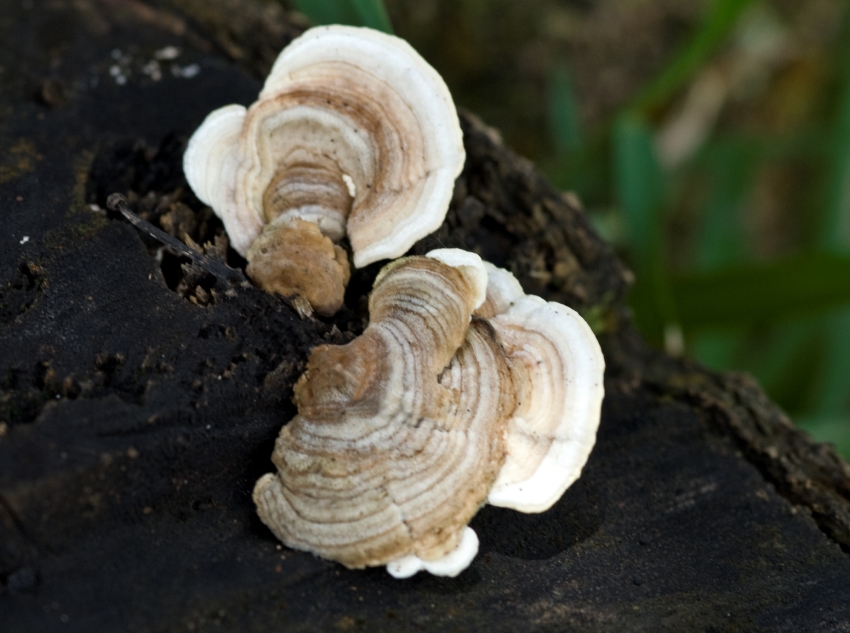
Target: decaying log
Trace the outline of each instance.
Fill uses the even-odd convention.
[[[311,348],[320,342],[347,342],[365,326],[364,301],[378,268],[370,265],[352,278],[344,309],[332,319],[301,318],[291,303],[240,284],[224,283],[106,209],[106,196],[116,191],[128,196],[136,214],[222,263],[243,264],[226,246],[219,223],[188,191],[179,165],[185,140],[209,110],[229,102],[251,103],[274,53],[304,27],[269,3],[201,0],[70,0],[38,3],[3,0],[0,4],[0,193],[4,228],[0,237],[0,631],[553,630],[850,631],[850,469],[831,448],[811,442],[744,376],[718,375],[650,349],[634,330],[624,303],[632,275],[594,233],[576,200],[553,189],[530,163],[505,148],[497,134],[468,113],[462,116],[468,159],[443,228],[413,247],[418,254],[438,246],[463,246],[514,272],[528,291],[579,309],[599,333],[607,360],[606,397],[598,442],[582,477],[550,512],[530,516],[486,506],[471,523],[481,537],[481,553],[468,570],[453,580],[422,575],[398,582],[380,568],[357,572],[280,546],[256,516],[251,499],[252,483],[266,471],[278,428],[295,414],[290,395]]]

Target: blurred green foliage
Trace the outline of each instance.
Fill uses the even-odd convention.
[[[644,113],[664,103],[679,88],[690,81],[695,74],[724,40],[753,0],[715,0],[714,5],[691,40],[660,74],[641,91],[630,106],[631,110]]]
[[[578,192],[598,230],[622,252],[637,274],[630,301],[638,324],[648,339],[672,353],[686,353],[719,370],[738,369],[755,374],[770,395],[819,440],[832,442],[850,459],[850,17],[843,7],[843,24],[824,58],[799,72],[804,87],[814,83],[827,92],[822,109],[794,124],[758,127],[714,125],[723,106],[711,107],[719,89],[726,98],[759,82],[744,71],[793,45],[770,39],[772,0],[706,0],[703,16],[664,66],[630,93],[634,96],[613,115],[587,130],[582,123],[582,105],[570,69],[575,60],[549,55],[546,97],[551,153],[534,157],[558,186]],[[422,37],[420,44],[439,60],[442,46],[455,67],[442,69],[456,95],[464,95],[462,63],[472,71],[474,89],[486,94],[484,79],[496,77],[475,51],[494,43],[479,35],[483,25],[465,25],[464,20],[483,20],[502,46],[494,49],[506,56],[505,35],[512,27],[497,21],[499,11],[527,35],[530,23],[518,21],[519,8],[483,0],[421,0],[418,4],[389,0],[391,14],[400,16],[397,26],[417,38],[432,15],[440,36]],[[393,31],[381,0],[292,0],[295,6],[317,24],[339,22]],[[787,245],[766,253],[751,217],[757,201],[769,195],[793,196],[794,220],[772,215],[762,222],[778,225]],[[694,119],[679,132],[689,149],[680,151],[665,140],[677,109],[684,103]],[[531,95],[503,94],[498,99],[519,105],[527,123]],[[555,16],[564,15],[563,3],[535,0],[530,12],[551,8]],[[792,109],[800,103],[791,80],[783,107]],[[829,79],[810,79],[825,67]],[[704,134],[687,140],[693,129]],[[527,80],[516,89],[528,92]]]
[[[393,31],[386,9],[382,0],[292,0],[293,6],[302,13],[315,25],[342,24],[357,26],[364,26],[389,33]]]
[[[850,459],[850,31],[847,14],[834,64],[838,69],[838,99],[820,124],[790,135],[743,138],[715,133],[707,136],[687,159],[674,167],[662,168],[658,155],[658,114],[693,81],[719,47],[725,44],[746,14],[750,1],[715,0],[688,44],[590,143],[597,147],[572,145],[566,153],[559,138],[563,128],[573,127],[577,104],[559,105],[553,96],[551,119],[564,118],[552,128],[556,158],[547,168],[558,184],[577,190],[588,202],[592,214],[594,200],[612,200],[622,228],[621,240],[638,278],[630,301],[638,324],[649,339],[677,354],[684,335],[685,351],[717,369],[744,369],[754,374],[774,399],[786,408],[800,424],[820,440],[834,443],[843,455]],[[796,253],[765,261],[756,261],[740,219],[766,166],[781,161],[809,165],[814,173],[802,223],[803,234]],[[695,234],[686,266],[670,264],[671,224],[693,192],[687,185],[702,176],[703,187]],[[563,94],[564,78],[554,74],[549,83],[552,95]]]

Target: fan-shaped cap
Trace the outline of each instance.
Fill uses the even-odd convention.
[[[588,325],[574,310],[560,304],[525,295],[513,275],[488,263],[488,298],[478,313],[487,317],[498,334],[510,363],[517,390],[517,407],[508,423],[506,440],[507,454],[499,475],[487,498],[490,504],[527,512],[542,512],[551,507],[580,475],[595,442],[604,391],[603,381],[604,361],[597,339]]]
[[[477,541],[466,525],[487,497],[504,458],[504,427],[515,406],[511,372],[491,325],[471,315],[483,298],[481,282],[482,265],[477,256],[441,251],[433,257],[412,257],[389,263],[378,276],[369,300],[370,324],[361,336],[345,346],[319,346],[313,350],[306,371],[294,389],[299,413],[280,433],[272,459],[278,472],[261,477],[253,492],[261,519],[288,546],[313,552],[353,568],[385,564],[395,576],[413,575],[419,568],[452,576],[467,566],[477,551]],[[443,260],[457,261],[456,268]]]
[[[241,223],[230,217],[225,216],[225,210],[232,209],[238,160],[236,152],[247,110],[244,106],[235,104],[222,107],[210,113],[189,140],[183,159],[183,168],[187,181],[197,197],[223,219],[231,243],[238,252],[244,256],[247,248],[259,232],[254,222]]]
[[[333,26],[309,29],[281,52],[257,101],[245,112],[241,106],[227,106],[210,114],[191,138],[184,159],[184,170],[193,191],[221,217],[235,249],[244,256],[266,225],[299,219],[315,222],[325,236],[337,243],[347,232],[357,267],[402,255],[419,239],[440,227],[465,158],[459,121],[448,89],[439,75],[404,40],[365,28]]]

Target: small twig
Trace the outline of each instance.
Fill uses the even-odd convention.
[[[232,268],[221,262],[206,256],[144,220],[131,211],[125,197],[118,193],[112,193],[107,200],[107,207],[113,211],[119,211],[131,224],[144,233],[173,250],[178,254],[188,258],[194,263],[216,278],[229,285],[239,286],[248,283],[241,271]]]

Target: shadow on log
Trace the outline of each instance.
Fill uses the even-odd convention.
[[[139,216],[222,263],[243,264],[227,245],[220,222],[188,191],[179,166],[185,140],[211,109],[229,103],[251,103],[276,52],[302,28],[271,4],[249,2],[102,0],[35,3],[0,1],[0,198],[4,223],[0,249],[0,631],[96,631],[547,630],[850,631],[850,469],[829,447],[812,443],[745,376],[719,375],[650,350],[636,333],[623,306],[631,275],[594,233],[574,198],[554,190],[529,163],[501,145],[498,134],[467,113],[462,116],[468,159],[443,228],[413,247],[418,254],[437,246],[461,246],[515,272],[527,291],[579,309],[599,333],[608,363],[600,438],[582,477],[550,512],[529,516],[486,506],[473,520],[482,551],[468,570],[453,580],[424,576],[397,582],[381,568],[357,572],[280,546],[255,515],[250,493],[255,479],[270,468],[269,458],[278,429],[295,414],[290,392],[314,344],[347,342],[366,326],[365,298],[378,267],[356,272],[342,312],[330,320],[301,319],[289,303],[247,286],[227,284],[106,210],[107,193],[122,192]]]

